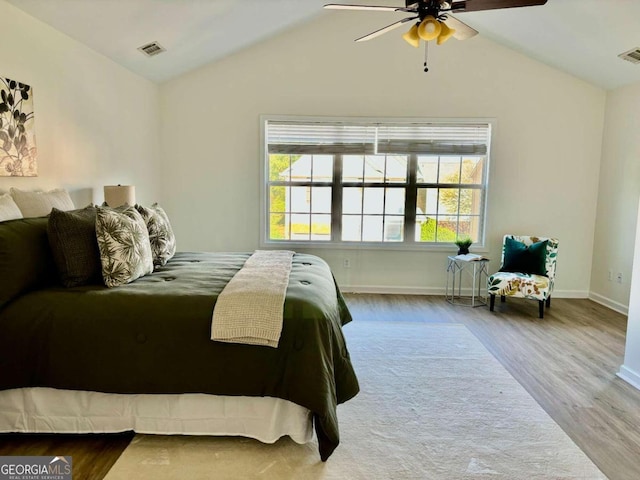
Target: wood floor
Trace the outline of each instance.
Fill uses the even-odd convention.
[[[505,304],[498,302],[493,313],[485,307],[473,308],[449,305],[441,296],[421,296],[348,294],[346,298],[355,321],[405,321],[461,323],[467,326],[486,347],[524,387],[575,442],[611,480],[640,479],[640,392],[615,376],[623,358],[626,327],[626,317],[588,300],[554,299],[543,320],[537,319],[537,302],[509,298]],[[74,480],[101,480],[132,438],[132,434],[86,436],[54,435],[0,435],[0,455],[73,455]]]
[[[45,435],[17,434],[0,434],[0,456],[72,456],[73,480],[99,480],[103,479],[134,436],[133,431],[120,434],[94,435],[49,434]]]
[[[611,480],[640,480],[640,392],[615,375],[623,361],[626,325],[626,317],[589,300],[567,299],[553,299],[551,308],[545,312],[545,319],[539,319],[537,302],[520,299],[509,299],[504,303],[496,302],[496,312],[491,312],[485,307],[473,308],[449,305],[442,297],[422,296],[348,295],[348,303],[355,319],[402,321],[451,322],[464,324],[525,388],[530,394],[573,440]]]

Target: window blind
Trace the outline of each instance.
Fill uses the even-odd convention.
[[[449,155],[486,155],[490,138],[490,124],[480,123],[439,124],[419,123],[385,124],[329,122],[305,122],[268,120],[266,127],[266,132],[268,152],[275,154],[331,154],[335,153],[350,154],[403,154],[407,153]]]

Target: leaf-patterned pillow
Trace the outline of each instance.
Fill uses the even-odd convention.
[[[164,266],[174,255],[176,251],[176,245],[175,236],[168,218],[164,210],[155,202],[151,207],[144,207],[140,205],[136,205],[136,209],[140,213],[146,224],[151,245],[154,267]]]
[[[128,283],[153,271],[153,264],[148,232],[144,220],[134,207],[129,207],[119,211],[106,207],[98,207],[96,218],[96,233],[101,260],[103,281],[107,287],[114,287]]]

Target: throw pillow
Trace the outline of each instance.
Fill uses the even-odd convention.
[[[534,243],[528,246],[521,242],[508,237],[505,239],[503,267],[499,271],[508,272],[513,272],[533,274],[547,276],[546,268],[547,240]]]
[[[19,208],[13,199],[9,194],[2,194],[0,197],[0,222],[6,221],[10,220],[24,218]]]
[[[89,284],[99,283],[101,279],[101,265],[100,254],[96,237],[96,208],[90,205],[83,209],[65,212],[54,207],[49,215],[47,233],[53,256],[57,267],[60,280],[65,287],[72,287]]]
[[[164,266],[174,255],[176,251],[176,245],[175,236],[168,218],[164,210],[155,202],[151,207],[144,207],[140,205],[136,205],[135,207],[145,221],[149,235],[153,258],[154,267]]]
[[[42,217],[48,215],[54,207],[64,211],[73,210],[75,207],[67,191],[63,189],[57,189],[46,192],[38,191],[23,191],[11,187],[10,192],[13,199],[18,206],[24,218]]]
[[[134,207],[129,207],[119,211],[106,207],[97,207],[96,230],[97,241],[100,253],[103,280],[107,287],[113,287],[129,283],[153,271],[153,262],[149,237],[145,222]]]
[[[31,219],[16,219],[0,223],[0,311],[11,301],[21,295],[35,289],[56,283],[56,272],[47,238],[47,218],[33,218]]]

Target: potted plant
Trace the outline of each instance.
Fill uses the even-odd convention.
[[[464,255],[469,253],[469,248],[473,242],[471,238],[467,237],[460,237],[462,238],[457,238],[454,243],[458,246],[459,250],[458,251],[458,255]]]

